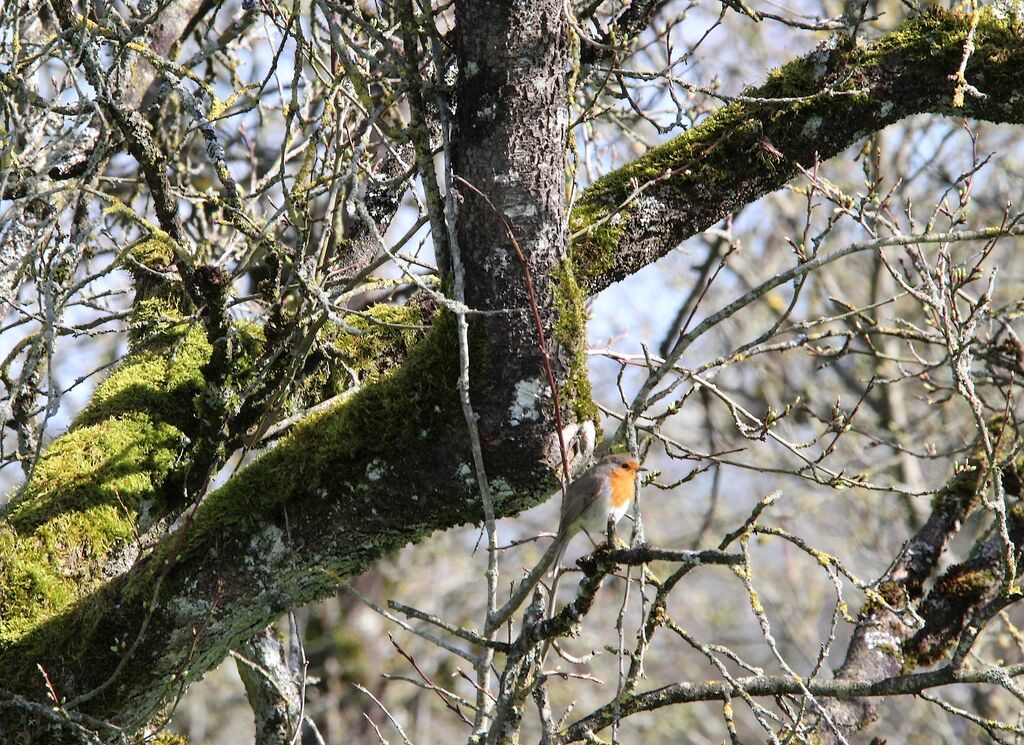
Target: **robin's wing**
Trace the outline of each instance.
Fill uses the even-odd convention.
[[[571,527],[577,523],[605,485],[606,475],[589,473],[584,475],[572,483],[563,499],[559,527],[559,535],[566,535]]]
[[[552,548],[554,552],[554,558],[551,567],[551,574],[556,572],[569,542],[580,520],[588,509],[599,496],[602,489],[606,487],[607,477],[602,471],[597,473],[589,472],[572,482],[563,497],[558,532]]]

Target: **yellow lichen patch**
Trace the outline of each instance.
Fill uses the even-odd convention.
[[[189,745],[189,741],[185,735],[163,731],[155,735],[152,740],[147,741],[152,745]]]

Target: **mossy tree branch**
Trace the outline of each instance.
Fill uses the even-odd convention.
[[[0,666],[9,687],[45,701],[45,686],[36,665],[42,665],[58,693],[70,697],[107,684],[102,693],[84,702],[82,709],[131,730],[151,720],[184,683],[198,678],[237,645],[286,609],[333,593],[340,579],[362,571],[380,556],[438,530],[482,518],[481,507],[468,463],[469,455],[454,385],[458,357],[451,320],[442,320],[396,374],[355,394],[347,403],[298,425],[281,443],[209,497],[179,533],[167,537],[151,556],[60,615],[38,626],[0,652]],[[508,515],[532,504],[554,487],[550,471],[541,467],[532,472],[491,474],[496,510]],[[24,721],[8,719],[0,725],[0,734],[13,738],[24,731]],[[112,679],[126,652],[131,658]],[[146,644],[134,644],[143,627]]]
[[[223,658],[227,651],[288,608],[331,593],[340,578],[359,572],[379,556],[437,529],[481,519],[481,509],[465,427],[455,394],[458,358],[451,315],[440,320],[395,375],[364,389],[333,411],[313,417],[294,428],[283,442],[206,500],[177,534],[167,537],[149,557],[50,623],[35,626],[0,653],[0,668],[9,671],[13,687],[44,701],[49,689],[131,732],[151,720],[182,686]],[[542,462],[551,446],[550,414],[542,389],[535,333],[529,315],[514,312],[473,318],[473,385],[505,388],[505,403],[474,390],[482,410],[492,496],[502,515],[516,512],[551,491],[551,470]],[[529,180],[491,191],[496,203],[507,209],[536,279],[534,284],[549,332],[554,325],[552,271],[564,254],[564,168],[560,153],[565,137],[565,91],[552,85],[553,100],[511,96],[521,102],[488,137],[474,138],[457,153],[474,168],[465,170],[467,181],[497,185],[496,172],[529,174]],[[466,297],[474,307],[521,307],[525,302],[522,277],[492,206],[479,202],[462,207],[462,260],[472,287]],[[529,164],[502,159],[546,111],[551,127],[536,148],[553,154],[551,167],[538,171]],[[502,70],[500,55],[489,67],[488,85],[531,88],[535,75],[528,70]],[[474,279],[503,263],[509,267],[508,282],[494,289]],[[560,343],[582,351],[582,322]],[[557,79],[562,65],[538,58],[538,69]],[[30,731],[24,720],[1,724],[12,735]],[[499,330],[518,340],[516,347],[495,341]],[[512,402],[522,409],[516,422],[505,419]],[[559,304],[574,308],[580,317],[583,302],[578,297]],[[554,361],[559,379],[569,354]],[[493,435],[510,429],[512,436],[499,443]],[[71,659],[91,658],[85,670]],[[526,392],[515,385],[520,377],[528,381]],[[562,6],[547,3],[554,18]],[[508,375],[513,356],[518,376]],[[493,334],[480,329],[486,319]]]
[[[958,641],[963,648],[951,664],[953,670],[962,668],[962,657],[995,612],[985,615],[984,606],[990,602],[999,608],[1018,599],[1000,593],[1006,570],[1000,533],[993,525],[978,541],[967,561],[948,568],[925,596],[925,586],[938,567],[939,559],[964,522],[983,505],[983,495],[992,488],[992,480],[998,480],[999,490],[1015,500],[1007,510],[1008,535],[1017,556],[1024,548],[1020,471],[1024,464],[1017,455],[1020,446],[1019,437],[1001,437],[999,449],[988,456],[980,438],[966,464],[933,496],[931,515],[908,542],[878,585],[878,596],[869,600],[861,611],[842,666],[835,672],[838,680],[880,680],[928,666],[942,659]],[[842,742],[842,736],[865,726],[875,718],[875,705],[868,699],[848,697],[827,702],[825,707],[836,727],[822,723],[819,734],[824,743]],[[1009,429],[996,419],[992,426],[1006,435]],[[964,634],[969,622],[973,622],[973,633]]]
[[[176,535],[168,536],[146,560],[63,610],[31,615],[0,653],[0,673],[12,690],[46,701],[40,664],[61,696],[70,698],[99,691],[75,705],[87,714],[132,730],[150,721],[184,685],[217,664],[233,647],[289,608],[332,593],[341,578],[357,573],[388,552],[435,531],[482,518],[455,387],[458,355],[450,316],[443,316],[394,374],[366,387],[345,403],[300,424],[284,440],[207,499]],[[562,329],[566,350],[581,342],[581,295],[595,292],[666,253],[681,240],[795,176],[801,164],[833,155],[866,133],[921,110],[1019,123],[1024,113],[1015,96],[1024,75],[1024,32],[983,12],[967,79],[988,96],[953,107],[953,85],[946,77],[958,67],[969,20],[965,16],[934,12],[905,24],[867,49],[824,47],[782,69],[749,97],[803,97],[794,102],[734,102],[696,128],[600,181],[584,193],[573,214],[572,262],[552,262],[547,268],[556,282],[546,286],[540,298],[545,308],[569,308],[572,323]],[[523,469],[521,460],[490,471],[497,515],[508,515],[535,503],[553,488],[551,472],[540,463]],[[0,734],[13,740],[27,720],[5,719]],[[476,206],[480,232],[495,229],[484,208]],[[495,361],[483,338],[474,359]],[[478,259],[483,269],[496,254],[494,241]],[[511,313],[507,317],[529,335],[529,323]],[[516,444],[526,453],[543,450],[537,442]],[[559,372],[563,379],[572,377],[571,359]],[[488,296],[479,284],[472,288],[478,300]],[[587,401],[582,385],[574,399]]]
[[[79,414],[69,432],[50,445],[34,468],[27,484],[9,505],[0,524],[0,646],[11,643],[40,622],[63,611],[69,603],[95,589],[102,582],[111,552],[129,546],[157,521],[182,509],[181,485],[190,462],[185,455],[188,440],[196,434],[192,403],[203,387],[203,371],[212,351],[201,329],[188,326],[173,304],[154,298],[138,305],[135,316],[141,337],[123,364],[98,387],[89,405]]]
[[[854,46],[841,37],[772,72],[768,82],[725,106],[706,121],[598,180],[582,193],[571,214],[572,256],[582,288],[591,295],[660,258],[681,242],[756,199],[781,187],[818,159],[828,160],[861,138],[909,116],[925,112],[1015,124],[1024,122],[1020,91],[1024,86],[1024,27],[1019,20],[1006,19],[990,9],[978,11],[975,45],[965,76],[985,97],[967,96],[956,106],[957,83],[950,79],[961,63],[972,15],[933,10],[904,23],[867,47]]]

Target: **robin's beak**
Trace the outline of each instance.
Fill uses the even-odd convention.
[[[649,471],[649,469],[645,467],[638,467],[637,470],[639,472],[645,472]]]

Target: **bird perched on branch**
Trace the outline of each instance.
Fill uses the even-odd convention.
[[[606,455],[587,471],[571,483],[563,497],[558,531],[552,547],[554,554],[552,572],[556,569],[571,538],[582,529],[588,532],[604,530],[610,520],[617,523],[631,506],[636,494],[636,476],[639,471],[645,471],[633,456],[627,453]]]
[[[550,594],[549,614],[553,614],[559,576],[557,570],[558,564],[570,540],[579,530],[600,531],[606,527],[610,519],[617,522],[631,506],[636,494],[635,478],[638,471],[644,471],[637,460],[628,454],[614,454],[605,456],[568,486],[563,497],[559,527],[555,539],[537,564],[523,581],[507,603],[489,618],[489,624],[493,629],[506,622],[537,585],[545,571],[549,569],[553,579]]]

